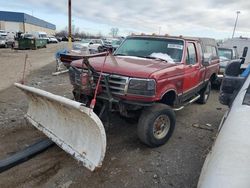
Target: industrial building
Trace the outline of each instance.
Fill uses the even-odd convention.
[[[47,34],[54,35],[56,30],[56,26],[54,24],[47,22],[43,20],[30,15],[24,13],[16,12],[0,11],[0,30],[4,30],[8,32],[21,32],[25,33],[40,32],[46,32]]]

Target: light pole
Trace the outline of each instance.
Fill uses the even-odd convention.
[[[238,19],[238,17],[240,13],[240,11],[237,11],[236,14],[237,14],[234,27],[233,31],[232,38],[234,37],[235,31],[237,25]]]
[[[68,44],[70,49],[71,47],[72,35],[71,30],[72,32],[71,27],[71,20],[72,22],[71,17],[71,0],[68,0]]]

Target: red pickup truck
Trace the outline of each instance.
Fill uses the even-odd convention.
[[[83,61],[79,60],[73,61],[69,70],[70,80],[74,88],[73,93],[76,100],[89,105],[94,94],[94,90],[100,73],[103,67],[101,85],[98,89],[97,100],[97,104],[94,110],[102,120],[108,117],[110,112],[119,112],[121,116],[128,118],[133,118],[138,120],[138,135],[141,141],[151,147],[156,147],[166,143],[173,133],[176,119],[174,111],[182,109],[186,105],[196,101],[204,105],[208,100],[211,88],[211,84],[216,78],[219,68],[219,62],[217,46],[214,39],[182,37],[149,35],[133,35],[126,38],[119,48],[114,52],[112,56],[108,56],[104,68],[103,64],[105,57],[97,57],[89,59],[87,64],[83,66]]]

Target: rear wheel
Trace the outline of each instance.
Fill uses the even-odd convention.
[[[151,147],[157,147],[162,145],[166,143],[171,136],[174,130],[175,126],[175,122],[176,120],[174,111],[168,106],[164,104],[156,104],[151,107],[145,109],[142,113],[139,119],[137,130],[138,132],[138,136],[142,142],[146,144]]]
[[[200,97],[197,101],[197,103],[204,104],[206,104],[209,98],[211,90],[211,83],[209,80],[208,82],[204,88],[200,91]]]

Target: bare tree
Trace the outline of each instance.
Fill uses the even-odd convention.
[[[110,33],[111,36],[113,37],[117,37],[118,35],[119,29],[117,28],[111,28]]]
[[[80,31],[80,28],[78,27],[76,27],[74,31],[75,32],[72,32],[74,38],[101,38],[103,37],[103,33],[102,35],[101,30],[99,33],[95,34],[93,34],[88,32]],[[68,34],[68,27],[65,27],[65,28],[55,34],[58,37],[64,37],[66,36],[67,38]],[[118,32],[118,28],[114,33],[114,36],[116,36]]]
[[[76,27],[75,30],[75,34],[80,34],[80,30],[79,27]]]
[[[103,36],[100,30],[97,35],[97,38],[102,38]]]
[[[58,32],[54,35],[58,37],[63,37],[68,35],[68,32],[64,30],[62,30]]]

